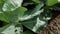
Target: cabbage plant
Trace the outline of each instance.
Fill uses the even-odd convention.
[[[41,31],[47,26],[48,22],[52,17],[52,10],[58,10],[60,11],[59,8],[60,10],[60,8],[55,5],[59,3],[60,3],[60,1],[58,0],[0,0],[0,21],[3,21],[1,23],[3,23],[3,25],[4,26],[0,27],[0,34],[37,34]],[[59,9],[57,9],[57,8],[58,8]],[[1,25],[2,24],[0,24],[0,25]]]

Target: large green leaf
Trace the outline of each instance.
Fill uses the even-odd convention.
[[[2,33],[7,34],[15,34],[15,26],[13,25],[11,25],[5,29]]]
[[[21,18],[24,14],[24,13],[27,9],[23,7],[21,7],[21,5],[23,1],[24,0],[5,0],[7,1],[3,0],[0,0],[0,20],[7,22],[15,22],[13,21],[17,22],[19,19],[20,16]],[[4,4],[3,5],[3,3],[4,3]],[[3,7],[2,8],[2,6],[3,6]]]
[[[23,1],[24,0],[6,0],[4,4],[2,9],[4,10],[2,11],[12,11],[18,8],[19,6],[20,8]]]
[[[18,22],[19,21],[19,17],[22,17],[23,16],[25,11],[26,11],[26,8],[22,7],[17,8],[16,10],[12,11],[7,11],[0,13],[0,20],[10,23],[8,22]]]
[[[22,34],[23,30],[22,29],[22,25],[20,24],[13,24],[11,23],[7,25],[2,28],[1,28],[0,32],[1,31],[0,33],[5,34]]]
[[[39,19],[39,17],[36,18],[23,22],[23,25],[34,32],[38,33],[39,32],[48,24],[46,22]]]
[[[47,23],[48,25],[48,20],[51,19],[51,13],[47,11],[45,12],[40,13],[38,16],[36,16],[33,18],[29,20],[27,20],[23,22],[23,25],[34,32],[39,33],[45,26],[46,28]]]
[[[20,18],[19,17],[20,21],[22,21],[27,20],[33,18],[33,17],[38,15],[43,12],[43,8],[40,12],[39,10],[45,5],[42,3],[38,4],[37,4],[35,8],[31,10],[25,12],[24,16]]]
[[[59,0],[47,0],[46,3],[46,5],[51,6],[59,2],[57,1]]]

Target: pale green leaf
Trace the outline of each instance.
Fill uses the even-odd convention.
[[[58,0],[47,0],[46,3],[46,5],[51,6],[56,5],[54,4],[58,3]]]
[[[20,8],[23,1],[24,0],[6,0],[4,4],[2,9],[4,10],[2,11],[12,11],[18,8],[19,6]]]
[[[5,34],[22,34],[23,31],[22,28],[21,24],[18,24],[18,27],[17,24],[11,24],[13,23],[7,25],[2,28],[1,28],[0,32],[1,31],[0,33]]]
[[[40,0],[31,0],[36,3],[40,3]]]
[[[22,34],[23,33],[23,29],[22,24],[18,24],[15,26],[17,31],[14,33],[18,34]]]
[[[60,0],[57,1],[60,3]]]
[[[16,26],[12,25],[8,27],[1,33],[8,34],[15,34],[14,30],[15,32],[15,27]]]

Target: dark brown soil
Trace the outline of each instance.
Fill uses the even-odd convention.
[[[58,16],[51,20],[50,22],[44,30],[43,28],[43,32],[42,30],[39,34],[60,34],[60,15],[58,15]]]

